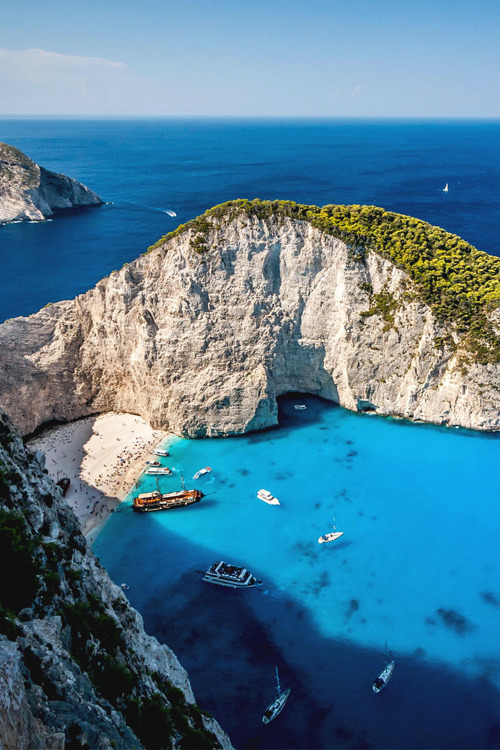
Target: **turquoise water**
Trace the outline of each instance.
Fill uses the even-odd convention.
[[[159,479],[163,491],[179,487],[181,470],[186,480],[207,463],[215,469],[211,476],[186,485],[201,487],[208,495],[199,505],[169,513],[135,515],[127,503],[109,519],[93,548],[117,583],[128,582],[130,602],[143,613],[147,629],[172,647],[188,670],[200,705],[214,714],[239,748],[421,747],[500,747],[500,591],[498,537],[500,525],[500,478],[496,473],[500,438],[464,431],[418,425],[349,412],[310,396],[287,396],[280,403],[280,428],[239,438],[192,441],[176,438],[171,445],[172,458],[161,460],[177,470],[173,477]],[[201,582],[201,572],[217,559],[243,564],[265,582],[261,588],[247,591],[219,589]],[[273,697],[273,665],[279,665],[282,687],[293,688],[286,708],[276,721],[265,727],[260,716]],[[385,692],[376,696],[370,684],[383,665],[385,640],[396,657],[396,670]],[[316,538],[330,529],[334,515],[341,524],[345,535],[335,543],[319,545]],[[270,490],[281,500],[281,507],[268,506],[255,498],[261,486]],[[139,489],[154,489],[155,479],[142,477]],[[294,411],[293,403],[306,403],[306,411]]]

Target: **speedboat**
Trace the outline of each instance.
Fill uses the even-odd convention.
[[[294,407],[295,410],[306,410],[306,408],[307,408],[305,404],[295,404]]]
[[[260,585],[262,582],[250,573],[246,568],[228,564],[223,561],[217,561],[211,565],[204,575],[202,580],[207,582],[226,587],[237,588],[248,588]]]
[[[281,505],[278,499],[272,495],[269,491],[264,489],[260,489],[257,493],[257,498],[268,504],[273,505]]]
[[[194,474],[193,479],[196,480],[200,478],[202,476],[211,472],[212,470],[210,466],[207,466],[199,470]]]

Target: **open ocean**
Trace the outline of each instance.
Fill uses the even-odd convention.
[[[210,494],[198,505],[172,513],[134,514],[128,501],[108,520],[93,548],[117,583],[127,582],[129,601],[141,611],[148,631],[170,645],[188,671],[200,707],[213,713],[240,750],[336,748],[500,748],[500,517],[499,436],[422,425],[352,413],[311,396],[290,394],[280,400],[280,428],[243,437],[194,441],[174,439],[166,464],[177,469],[173,477],[159,479],[163,490],[178,488],[181,475]],[[0,227],[3,284],[0,319],[34,312],[48,302],[72,297],[143,251],[162,235],[216,203],[237,197],[290,199],[306,203],[373,204],[424,219],[459,235],[481,249],[500,256],[498,221],[500,202],[500,122],[293,122],[117,120],[109,121],[2,120],[0,139],[16,146],[44,166],[81,180],[113,205],[71,212],[45,224],[18,224]],[[218,559],[243,564],[265,582],[261,588],[247,591],[220,589],[201,582],[201,572]],[[284,711],[266,727],[260,717],[274,696],[274,667],[279,666],[282,687],[293,690]],[[372,693],[372,681],[383,667],[386,640],[396,659],[395,675],[380,696]],[[341,522],[345,536],[331,545],[318,545],[317,536],[328,531],[334,516]],[[262,486],[281,498],[281,507],[269,507],[255,498]],[[195,484],[190,477],[208,463],[213,473]],[[154,480],[140,478],[138,487],[154,489]],[[306,403],[306,411],[293,410],[294,403]],[[165,214],[164,209],[177,211],[177,220]]]

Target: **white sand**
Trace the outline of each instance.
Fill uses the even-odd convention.
[[[65,498],[79,519],[83,533],[87,535],[103,523],[110,513],[127,494],[146,465],[151,450],[168,437],[170,433],[154,430],[138,415],[111,413],[90,417],[50,429],[30,441],[29,445],[32,450],[39,450],[46,454],[46,468],[55,481],[67,476],[72,481]]]

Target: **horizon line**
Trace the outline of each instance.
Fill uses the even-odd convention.
[[[164,115],[100,114],[16,114],[0,113],[0,120],[172,120],[241,121],[321,121],[329,122],[338,121],[367,121],[444,122],[465,122],[500,122],[500,115],[495,116],[431,115],[427,116],[423,115],[416,116],[408,115],[361,115],[356,116],[342,115],[202,115]]]

